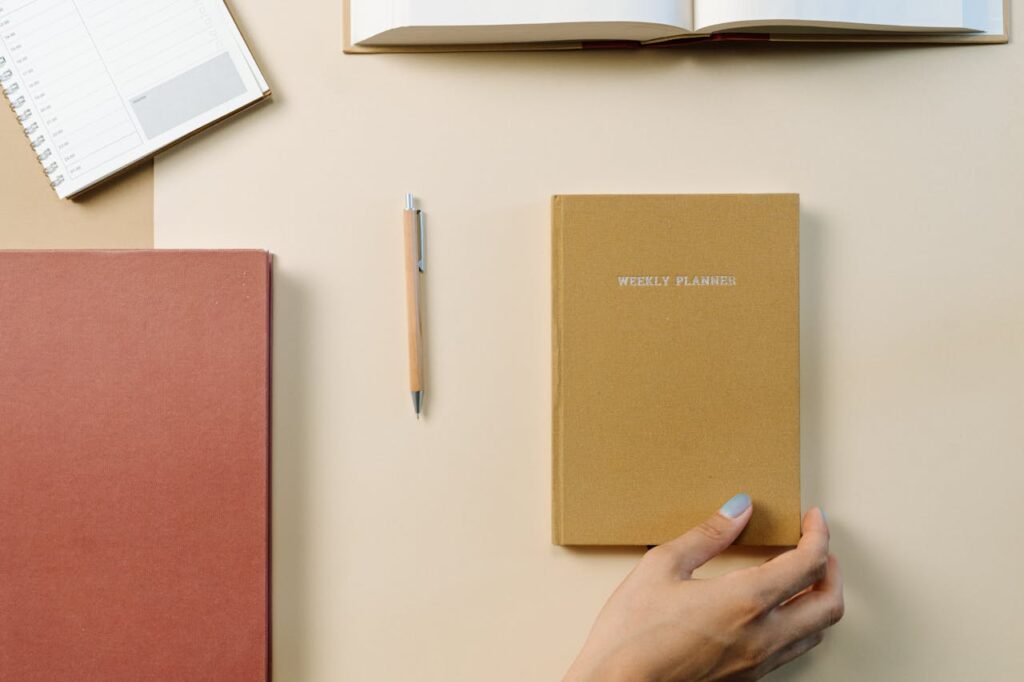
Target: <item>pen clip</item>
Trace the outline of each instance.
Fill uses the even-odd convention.
[[[417,210],[419,225],[419,243],[420,251],[418,264],[418,268],[421,273],[425,272],[425,219],[424,214],[421,210]]]
[[[425,219],[423,211],[415,207],[415,199],[413,194],[407,192],[405,206],[406,211],[412,211],[416,213],[419,229],[419,258],[417,264],[417,268],[420,273],[425,272]]]

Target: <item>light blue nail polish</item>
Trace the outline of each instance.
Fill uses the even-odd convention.
[[[823,520],[825,521],[826,525],[828,525],[828,521],[827,517],[823,508],[819,506],[819,511],[821,515]]]
[[[744,493],[739,493],[726,502],[719,510],[720,514],[728,518],[736,518],[748,509],[751,505],[751,500],[750,496]]]

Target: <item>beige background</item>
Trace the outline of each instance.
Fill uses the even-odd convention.
[[[278,254],[275,306],[274,673],[282,681],[556,680],[572,658],[601,602],[636,560],[634,551],[570,551],[549,545],[549,196],[554,193],[795,191],[803,197],[802,290],[804,501],[826,506],[847,578],[848,616],[822,648],[775,680],[1009,680],[1018,678],[1024,602],[1017,498],[1024,469],[1024,191],[1024,51],[1019,44],[992,47],[390,56],[341,56],[339,0],[309,0],[300,11],[286,3],[253,0],[233,7],[276,93],[276,101],[163,156],[156,165],[156,246],[266,247]],[[406,190],[421,195],[429,216],[428,280],[429,418],[416,424],[406,390],[400,208]],[[750,559],[718,561],[712,573]]]
[[[153,166],[151,162],[140,164],[113,182],[102,185],[73,202],[59,200],[49,185],[46,177],[14,115],[4,110],[0,112],[0,241],[0,248],[13,249],[80,248],[150,248],[153,244]]]

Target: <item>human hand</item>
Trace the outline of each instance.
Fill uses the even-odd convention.
[[[828,553],[829,535],[827,523],[819,508],[809,510],[803,520],[803,534],[798,546],[760,565],[705,580],[692,579],[692,572],[732,544],[754,513],[749,496],[737,495],[705,522],[676,539],[650,550],[611,596],[598,617],[581,652],[563,682],[696,682],[756,680],[820,644],[826,630],[843,616],[842,584],[837,561]]]

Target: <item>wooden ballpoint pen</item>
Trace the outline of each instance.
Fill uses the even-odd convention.
[[[412,194],[407,194],[404,215],[405,266],[406,272],[409,364],[410,387],[416,418],[420,418],[424,402],[423,359],[423,343],[421,309],[421,277],[425,270],[425,235],[424,216],[421,210],[415,208],[415,202]]]

